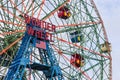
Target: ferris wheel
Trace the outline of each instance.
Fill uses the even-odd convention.
[[[110,52],[111,52],[111,45],[108,40],[104,25],[100,15],[97,9],[93,0],[1,0],[0,3],[0,80],[112,80],[112,60]]]

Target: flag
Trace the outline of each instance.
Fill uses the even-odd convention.
[[[46,49],[46,42],[42,41],[38,41],[37,40],[36,45],[37,48]]]

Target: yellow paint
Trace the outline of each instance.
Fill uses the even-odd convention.
[[[69,18],[71,15],[71,13],[69,11],[67,15]]]
[[[80,64],[80,60],[79,59],[75,62],[78,64]]]
[[[84,62],[81,62],[80,66],[83,67],[84,66]]]
[[[67,16],[67,12],[64,12],[64,16]]]
[[[80,37],[77,37],[78,41],[80,41]]]

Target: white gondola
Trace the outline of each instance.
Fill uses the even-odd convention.
[[[111,43],[107,42],[106,42],[102,44],[101,45],[101,51],[104,52],[111,52]]]

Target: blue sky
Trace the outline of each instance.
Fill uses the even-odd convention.
[[[106,28],[107,33],[109,40],[112,44],[112,54],[111,52],[112,56],[112,60],[113,58],[112,62],[113,66],[112,64],[113,70],[113,80],[120,80],[120,42],[119,44],[120,38],[120,0],[94,0],[99,11],[102,18],[104,22],[104,24]]]

